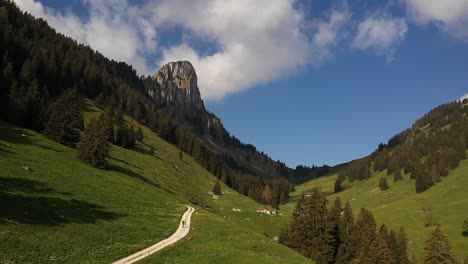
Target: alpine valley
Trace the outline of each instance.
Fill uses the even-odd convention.
[[[156,249],[148,249],[137,263],[391,263],[468,263],[468,160],[466,154],[468,143],[468,99],[457,100],[438,106],[415,121],[412,126],[379,145],[365,157],[333,166],[299,165],[293,168],[240,140],[226,130],[221,119],[205,107],[195,67],[188,61],[168,62],[151,76],[139,76],[131,65],[109,59],[94,49],[56,31],[46,21],[20,10],[14,1],[0,0],[0,263],[114,263],[133,263],[131,255],[161,242]]]

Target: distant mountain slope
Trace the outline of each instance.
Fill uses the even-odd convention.
[[[297,186],[295,192],[291,193],[291,198],[289,203],[281,207],[281,211],[286,213],[294,208],[296,200],[304,193],[308,193],[315,189],[326,195],[329,201],[334,201],[336,197],[340,198],[343,204],[349,201],[356,214],[359,208],[365,208],[371,210],[376,219],[378,226],[384,223],[390,229],[396,229],[403,225],[408,235],[408,246],[410,258],[414,255],[419,258],[422,256],[424,246],[431,230],[426,224],[431,215],[441,227],[443,231],[448,237],[457,261],[461,261],[462,257],[467,257],[468,237],[462,235],[462,226],[464,221],[468,216],[468,196],[466,190],[468,183],[468,159],[463,159],[456,169],[450,171],[449,175],[436,185],[422,193],[415,193],[415,180],[411,178],[409,174],[402,175],[402,180],[395,182],[390,177],[386,176],[386,172],[373,173],[369,179],[351,182],[347,179],[342,183],[343,191],[334,194],[335,181],[338,177],[338,172],[331,175],[322,177]],[[379,181],[381,177],[387,178],[389,189],[385,191],[379,190]]]
[[[441,181],[448,175],[450,171],[458,167],[460,161],[466,157],[466,149],[468,145],[468,100],[457,101],[439,106],[431,111],[415,122],[412,128],[403,131],[391,138],[387,144],[380,144],[377,150],[368,157],[351,162],[338,178],[336,184],[336,191],[340,191],[340,183],[347,179],[351,181],[368,179],[373,173],[385,171],[387,175],[393,175],[393,181],[398,181],[402,179],[402,174],[410,174],[415,181],[415,191],[419,193],[425,191]]]

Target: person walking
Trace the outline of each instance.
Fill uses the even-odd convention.
[[[185,228],[185,221],[182,221],[182,227]]]

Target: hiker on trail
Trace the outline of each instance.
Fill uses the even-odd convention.
[[[182,226],[184,229],[185,225],[185,221],[182,221]]]

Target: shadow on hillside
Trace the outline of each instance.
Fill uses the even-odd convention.
[[[152,156],[162,161],[164,161],[164,159],[160,157],[155,153],[152,155],[151,155],[150,151],[145,149],[140,146],[137,145],[136,147],[139,149],[135,149],[135,151],[145,154],[147,154]],[[153,147],[143,142],[139,142],[144,145],[150,149]],[[156,150],[153,151],[156,152]]]
[[[176,193],[172,191],[161,186],[157,183],[145,177],[126,168],[121,167],[113,164],[109,165],[108,165],[106,169],[118,172],[126,175],[140,180],[155,187],[159,188],[171,194],[175,194]]]
[[[13,153],[13,152],[8,149],[10,147],[6,146],[4,146],[1,142],[0,144],[0,155],[14,154]]]
[[[126,164],[126,165],[134,167],[138,169],[142,169],[140,167],[130,163],[124,160],[117,158],[113,157],[109,157],[109,159],[110,159]],[[112,166],[113,165],[109,166],[112,167]]]
[[[38,143],[38,141],[33,139],[34,134],[32,134],[28,131],[24,129],[18,128],[9,127],[3,126],[5,127],[0,127],[0,133],[2,136],[2,140],[6,141],[12,144],[16,144],[31,145],[39,147],[44,149],[53,151],[58,152],[63,152],[50,146]]]
[[[60,226],[67,223],[95,223],[100,220],[107,221],[112,221],[125,216],[124,215],[106,211],[101,206],[84,201],[75,199],[68,200],[49,196],[54,195],[62,195],[66,194],[73,195],[69,193],[62,193],[49,188],[43,183],[34,180],[17,178],[0,177],[0,225],[11,223],[12,221],[24,224],[51,226]]]

